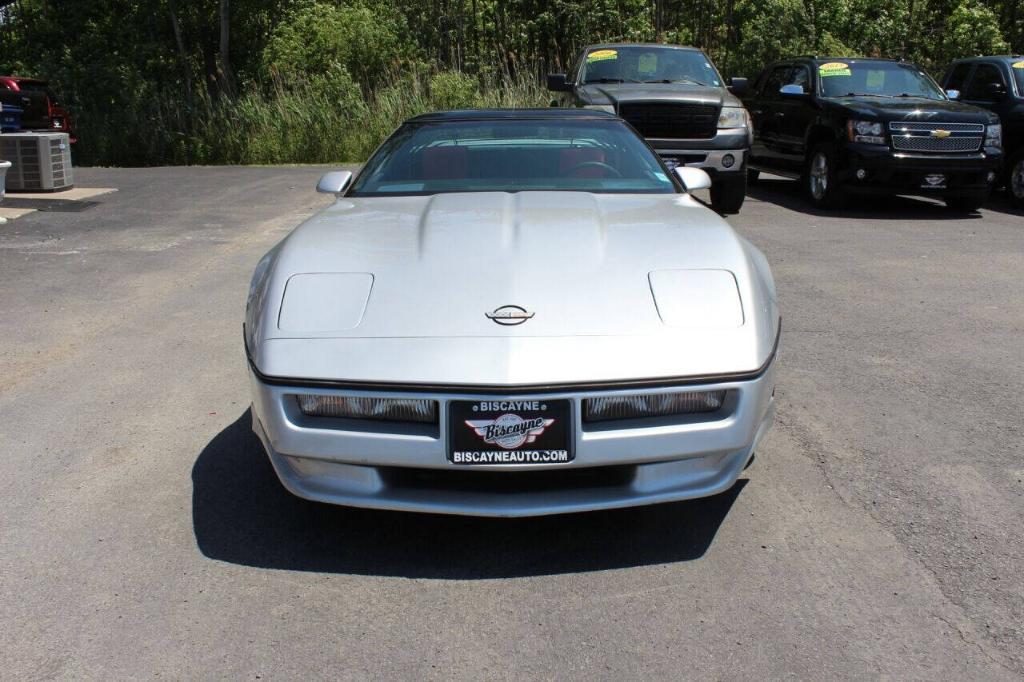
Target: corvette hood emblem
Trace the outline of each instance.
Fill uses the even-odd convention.
[[[498,308],[491,312],[485,313],[485,316],[498,324],[505,326],[512,326],[521,324],[533,317],[535,313],[526,311],[526,309],[516,305],[506,305]]]

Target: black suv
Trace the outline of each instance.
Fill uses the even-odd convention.
[[[742,205],[746,192],[746,162],[751,140],[749,117],[738,97],[746,88],[746,79],[732,79],[729,89],[708,57],[700,49],[658,44],[605,44],[586,47],[570,74],[548,75],[547,89],[561,93],[551,106],[585,107],[616,113],[634,127],[658,153],[670,168],[679,165],[698,167],[708,172],[713,182],[710,192],[712,207],[721,213],[736,213]]]
[[[940,196],[951,209],[967,211],[977,210],[988,197],[1002,162],[1001,140],[998,116],[986,110],[950,100],[932,78],[915,65],[899,61],[878,59],[802,57],[775,63],[760,74],[745,101],[754,123],[754,140],[750,163],[750,179],[755,182],[759,170],[801,179],[811,203],[824,208],[841,206],[851,192]]]
[[[942,81],[947,93],[966,103],[986,108],[997,114],[1001,118],[1004,154],[1008,160],[1001,183],[1005,185],[1018,206],[1024,206],[1024,56],[987,56],[955,60],[947,70]]]

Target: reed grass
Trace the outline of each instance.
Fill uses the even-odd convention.
[[[545,106],[550,98],[534,76],[478,78],[454,71],[430,74],[395,74],[367,94],[347,78],[287,85],[277,82],[268,87],[252,87],[230,100],[213,101],[203,94],[194,96],[190,102],[181,96],[162,93],[140,95],[133,104],[76,111],[76,127],[80,140],[76,152],[78,165],[129,166],[362,162],[401,122],[420,113],[458,108],[521,107]]]

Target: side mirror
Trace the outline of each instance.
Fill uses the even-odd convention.
[[[795,84],[789,84],[781,86],[779,92],[782,96],[787,97],[799,98],[806,97],[808,93],[804,92],[803,86]]]
[[[1006,95],[1007,91],[1005,85],[1002,83],[995,82],[987,84],[986,89],[987,94],[994,99],[1001,99]]]
[[[958,100],[961,95],[961,91],[954,89],[950,89],[945,91],[948,98],[952,100]]]
[[[748,79],[744,77],[732,77],[730,80],[729,90],[736,96],[741,96],[747,92],[748,88]]]
[[[352,179],[353,175],[350,171],[333,171],[325,174],[321,177],[315,190],[320,193],[325,193],[334,194],[339,197],[346,190]]]
[[[563,92],[572,90],[572,85],[568,83],[565,74],[549,74],[547,77],[547,89],[550,91]]]
[[[688,192],[710,188],[712,183],[711,179],[707,172],[698,168],[682,166],[678,166],[672,170],[676,176],[682,183]]]

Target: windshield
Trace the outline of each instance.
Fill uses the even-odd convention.
[[[940,100],[947,99],[943,92],[931,77],[914,65],[896,62],[838,60],[817,65],[818,70],[821,94],[825,97],[863,96],[892,97],[917,97]]]
[[[678,82],[721,87],[721,78],[706,56],[701,51],[665,47],[637,45],[595,49],[588,52],[584,59],[580,80],[582,84],[627,82],[646,83]]]
[[[369,160],[354,184],[351,196],[418,195],[451,192],[562,190],[602,193],[672,193],[677,190],[656,156],[637,135],[622,122],[614,119],[599,120],[506,119],[418,122],[404,124]]]

